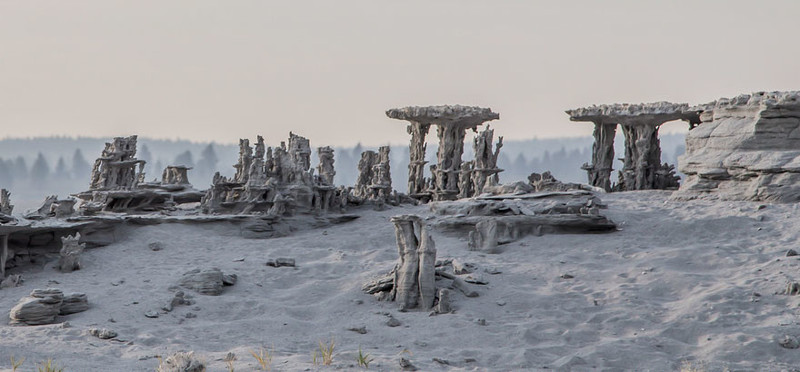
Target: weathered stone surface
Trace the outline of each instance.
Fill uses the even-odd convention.
[[[12,308],[9,314],[11,320],[10,324],[35,325],[40,325],[53,323],[60,310],[64,296],[62,291],[57,289],[35,289],[30,295],[23,298]]]
[[[733,200],[756,200],[786,202],[800,201],[800,91],[785,92],[762,92],[738,96],[731,99],[724,98],[696,108],[701,111],[702,123],[688,132],[686,139],[686,153],[679,158],[679,168],[687,177],[680,189],[673,197],[681,199],[702,198]]]
[[[67,315],[81,312],[85,311],[89,309],[88,299],[86,294],[82,293],[71,293],[64,296],[61,306],[60,305],[59,315]]]
[[[61,238],[62,242],[62,247],[60,251],[60,258],[58,264],[59,271],[67,273],[75,270],[79,270],[81,267],[79,256],[85,248],[85,244],[79,243],[80,237],[81,239],[80,233],[76,233],[73,237],[72,235]]]
[[[222,293],[226,278],[220,269],[216,268],[204,269],[197,268],[184,273],[179,282],[179,286],[193,290],[201,294],[214,296],[219,295]],[[230,283],[235,283],[235,279],[229,276],[228,275],[227,280]]]

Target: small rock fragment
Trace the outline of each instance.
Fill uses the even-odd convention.
[[[93,336],[97,337],[101,339],[109,339],[117,337],[117,332],[108,329],[102,328],[92,328],[90,329],[89,330],[89,334]]]
[[[387,321],[386,320],[386,325],[390,327],[397,327],[403,324],[398,320],[395,318],[391,316],[390,315]]]
[[[475,320],[476,324],[480,325],[481,326],[486,326],[486,320],[482,318],[479,318]]]
[[[4,279],[0,280],[0,289],[9,288],[11,288],[19,286],[22,281],[22,276],[17,274],[13,274],[11,275],[10,275]]]
[[[567,274],[562,274],[560,277],[563,279],[573,279],[574,277],[573,275]]]
[[[459,260],[455,259],[451,262],[453,267],[455,275],[469,274],[475,271],[477,267],[475,264],[463,262]]]
[[[156,241],[148,243],[148,248],[152,251],[159,251],[163,249],[164,247],[163,243],[159,241]]]
[[[197,316],[197,315],[191,312],[189,312],[185,314],[185,318],[189,319],[193,318],[196,318]]]
[[[227,286],[231,286],[235,284],[236,284],[238,277],[236,274],[223,274],[222,278],[223,284],[223,285]]]
[[[143,315],[148,318],[157,318],[159,317],[159,313],[155,311],[148,311]]]
[[[365,326],[360,326],[362,327],[353,327],[346,329],[360,334],[366,334],[367,332],[367,330]]]
[[[800,294],[800,283],[796,282],[792,282],[788,283],[787,288],[785,294],[790,295],[795,295]]]
[[[444,365],[450,365],[450,363],[448,360],[434,357],[432,360],[437,363]]]
[[[796,256],[799,254],[793,249],[789,249],[786,253],[786,257]]]
[[[402,370],[407,371],[416,371],[417,369],[409,360],[403,357],[400,357],[399,364]]]
[[[295,259],[291,258],[277,258],[273,260],[268,260],[266,264],[267,266],[276,267],[294,267],[296,266],[295,261]]]
[[[795,338],[791,336],[787,335],[785,335],[783,339],[779,342],[780,346],[789,349],[796,349],[800,346],[800,342]]]

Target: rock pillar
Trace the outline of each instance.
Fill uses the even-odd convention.
[[[584,165],[583,169],[587,171],[589,185],[602,188],[607,191],[611,191],[611,184],[610,177],[613,170],[614,152],[614,141],[617,124],[611,124],[600,122],[595,122],[594,134],[594,143],[592,149],[592,163],[589,165]]]
[[[424,168],[427,161],[425,160],[426,148],[425,138],[430,128],[430,124],[415,122],[411,122],[407,128],[408,133],[412,135],[409,147],[409,161],[408,190],[408,194],[413,197],[417,197],[425,193],[426,185],[424,178]]]
[[[459,192],[458,181],[461,168],[464,140],[467,127],[453,122],[446,122],[437,124],[437,133],[439,140],[439,147],[437,153],[437,163],[435,179],[434,200],[451,200],[456,199]]]
[[[651,123],[622,124],[622,128],[625,139],[625,150],[624,167],[622,173],[622,180],[625,190],[646,190],[656,188],[656,173],[660,166],[661,155],[660,142],[658,138],[658,125]]]

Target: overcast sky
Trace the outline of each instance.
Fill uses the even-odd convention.
[[[313,146],[406,143],[405,123],[386,118],[385,109],[410,105],[460,104],[490,107],[501,114],[496,133],[510,139],[590,135],[591,124],[570,122],[562,110],[597,103],[667,101],[698,103],[758,90],[800,90],[800,1],[699,1],[464,1],[348,1],[206,1],[200,0],[160,1],[12,1],[0,0],[0,138],[50,135],[93,136],[138,135],[230,143],[262,133],[270,144],[286,138],[289,130],[310,137]]]

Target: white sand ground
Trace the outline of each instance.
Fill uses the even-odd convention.
[[[88,250],[83,256],[84,269],[68,274],[55,272],[52,261],[43,267],[25,269],[23,286],[0,291],[0,309],[5,312],[34,288],[52,287],[88,293],[90,310],[58,319],[71,324],[19,327],[0,322],[0,368],[8,368],[10,355],[28,358],[21,371],[33,370],[33,362],[52,357],[68,371],[153,371],[159,361],[154,356],[192,350],[208,362],[210,372],[227,370],[222,360],[229,351],[237,354],[236,371],[255,371],[256,364],[248,351],[264,344],[274,350],[273,371],[356,370],[355,355],[359,347],[375,359],[369,370],[397,371],[401,353],[423,371],[616,370],[661,371],[678,370],[683,361],[707,362],[707,370],[780,370],[800,366],[800,349],[785,349],[778,344],[786,334],[800,339],[800,296],[779,295],[789,281],[800,280],[798,257],[785,257],[786,250],[799,247],[800,219],[796,205],[776,205],[751,202],[668,201],[669,192],[629,192],[602,196],[609,208],[603,212],[620,225],[621,230],[610,234],[532,236],[504,246],[504,253],[488,255],[466,250],[466,240],[434,233],[439,258],[454,258],[503,271],[498,275],[483,274],[490,284],[473,287],[481,294],[476,299],[455,295],[455,314],[431,316],[426,312],[398,312],[394,303],[379,302],[359,289],[365,280],[389,271],[397,257],[391,215],[407,213],[431,214],[426,206],[393,208],[382,212],[365,211],[359,220],[330,228],[300,232],[290,237],[266,240],[244,240],[224,225],[202,227],[171,224],[133,228],[110,246]],[[214,266],[239,276],[239,282],[217,297],[195,295],[196,305],[180,307],[156,319],[146,318],[144,312],[157,309],[171,297],[169,289],[187,269]],[[311,355],[318,341],[336,339],[333,366],[313,366]],[[101,340],[86,334],[89,327],[104,327],[116,330],[125,342]],[[297,259],[297,269],[265,267],[266,259],[288,256]],[[152,252],[146,244],[154,239],[165,243],[165,250]],[[384,313],[391,313],[403,326],[388,328]],[[346,329],[362,326],[369,330],[363,335]],[[433,361],[433,357],[450,361],[450,367]],[[191,311],[197,318],[184,318]]]

